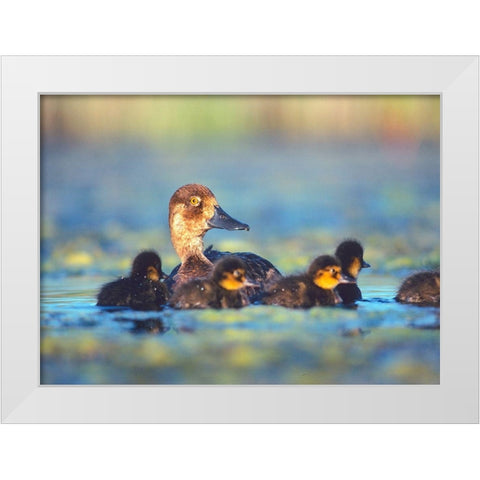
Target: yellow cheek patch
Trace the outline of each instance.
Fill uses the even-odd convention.
[[[333,289],[338,285],[340,276],[340,272],[336,271],[333,273],[329,271],[329,268],[324,270],[320,270],[317,274],[314,279],[314,283],[319,287],[323,289],[329,290]]]
[[[242,279],[238,278],[236,278],[230,273],[226,273],[224,277],[219,281],[219,285],[223,288],[227,290],[237,290],[243,287],[243,277]]]
[[[147,278],[150,280],[154,281],[158,281],[159,279],[159,274],[157,270],[157,269],[152,266],[149,266],[147,269]]]
[[[359,272],[361,268],[361,263],[359,259],[358,258],[354,258],[348,269],[348,271],[349,275],[356,279],[358,276]]]

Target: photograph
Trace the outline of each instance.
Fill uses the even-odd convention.
[[[272,95],[148,95],[40,94],[40,385],[440,385],[440,245],[441,95]]]

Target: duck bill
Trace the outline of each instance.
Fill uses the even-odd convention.
[[[364,268],[369,268],[372,266],[366,262],[363,259],[362,262],[361,267]]]
[[[342,273],[339,280],[339,283],[356,283],[356,280],[352,277],[348,275]]]
[[[251,282],[247,280],[243,283],[242,288],[245,287],[259,288],[260,286],[259,284]]]
[[[168,278],[170,276],[162,271],[160,275],[160,279],[163,279],[164,280]]]
[[[207,223],[210,228],[216,228],[230,230],[249,230],[249,226],[234,219],[224,211],[219,205],[215,206],[215,211],[213,217],[208,220]]]

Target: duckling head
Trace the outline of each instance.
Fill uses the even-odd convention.
[[[161,260],[157,253],[153,251],[144,251],[137,255],[133,261],[131,275],[145,277],[150,280],[156,281],[167,278],[167,276],[162,270],[161,264]]]
[[[246,268],[244,262],[238,258],[233,256],[227,256],[218,261],[215,265],[213,273],[213,278],[214,282],[224,289],[227,290],[238,290],[245,287],[257,287],[258,285],[247,280],[246,275]]]
[[[341,262],[342,271],[355,279],[357,278],[359,273],[362,268],[369,268],[371,265],[364,261],[363,257],[364,251],[362,246],[357,240],[345,240],[337,248],[335,254]]]
[[[310,277],[315,285],[326,290],[332,290],[340,283],[355,283],[354,279],[342,273],[342,269],[339,260],[332,256],[324,255],[315,259],[310,266],[307,273]]]
[[[215,228],[230,230],[249,230],[249,226],[234,219],[223,210],[219,205],[217,200],[212,192],[205,186],[198,184],[188,184],[179,188],[172,196],[169,203],[169,223],[172,242],[175,249],[182,259],[185,255],[185,250],[193,249],[203,251],[203,237],[208,230]]]

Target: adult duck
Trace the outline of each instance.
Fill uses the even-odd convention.
[[[181,264],[174,268],[165,283],[170,290],[174,290],[180,285],[192,279],[208,277],[213,270],[213,262],[217,261],[226,255],[232,255],[241,259],[245,265],[245,271],[248,282],[257,285],[257,287],[248,286],[245,290],[251,301],[255,301],[267,285],[281,278],[281,274],[271,262],[255,254],[248,252],[220,252],[211,248],[204,251],[203,238],[207,231],[213,228],[232,230],[249,230],[249,226],[234,219],[222,209],[211,190],[205,186],[198,184],[188,184],[179,188],[172,196],[169,203],[169,223],[171,239],[174,248],[181,260]]]

